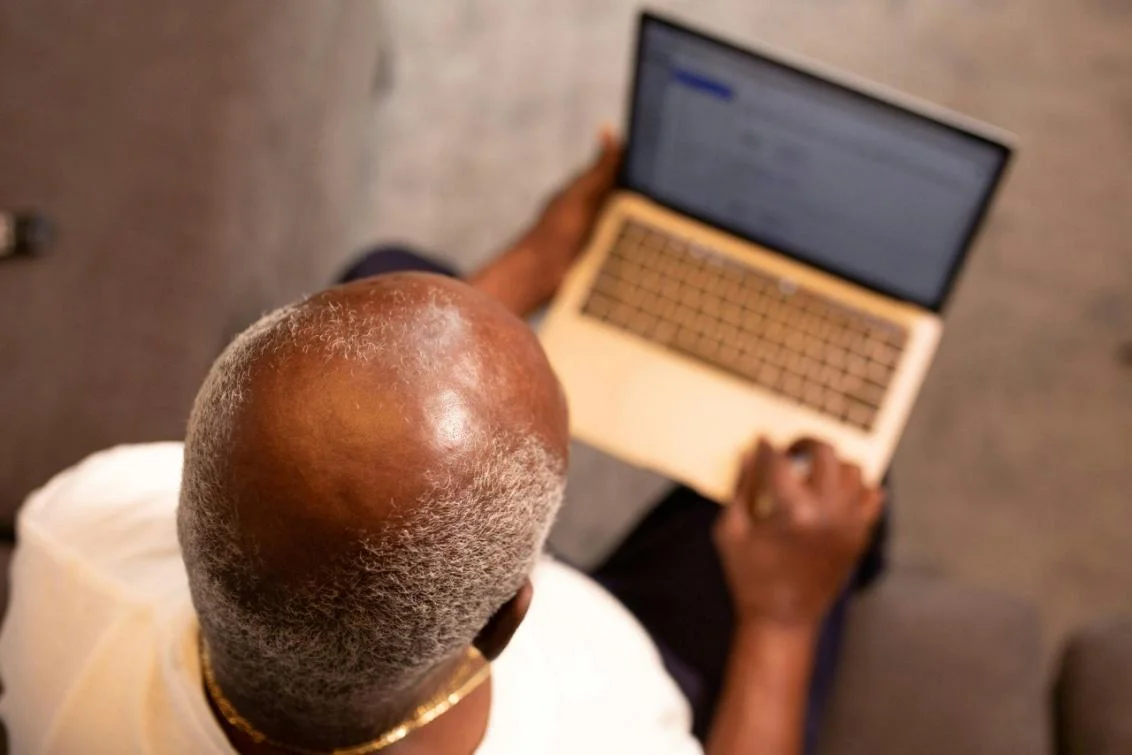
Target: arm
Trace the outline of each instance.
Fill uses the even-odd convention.
[[[880,492],[863,486],[859,468],[839,462],[829,445],[804,440],[791,450],[809,455],[813,464],[805,480],[796,473],[788,455],[760,442],[757,453],[745,460],[735,499],[720,518],[714,534],[734,604],[737,621],[723,691],[707,744],[708,755],[796,755],[802,751],[804,719],[816,644],[821,621],[855,566],[881,505]]]
[[[614,188],[621,161],[621,146],[610,131],[602,131],[600,153],[590,166],[550,200],[537,222],[511,247],[472,276],[469,282],[475,287],[497,299],[518,317],[526,317],[548,302],[558,289],[572,263],[585,247],[604,203]]]
[[[546,265],[540,265],[541,251],[540,246],[523,238],[500,256],[482,268],[470,278],[469,284],[496,299],[515,315],[524,318],[535,312],[553,296],[562,280],[552,275]]]
[[[817,637],[816,628],[782,629],[768,624],[746,623],[736,627],[723,692],[707,746],[707,755],[730,755],[734,753],[801,753],[803,744],[804,717]]]

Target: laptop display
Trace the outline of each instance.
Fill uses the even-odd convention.
[[[624,185],[667,206],[891,296],[939,311],[1011,152],[1004,145],[873,98],[773,60],[749,53],[646,16],[640,31],[631,131],[623,178]]]

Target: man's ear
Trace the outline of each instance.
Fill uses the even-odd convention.
[[[533,586],[528,578],[512,598],[502,605],[490,619],[476,637],[473,644],[489,661],[495,660],[509,643],[517,629],[525,617],[533,595]]]

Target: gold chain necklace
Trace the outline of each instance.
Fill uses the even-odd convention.
[[[228,723],[258,744],[267,744],[280,749],[304,755],[367,755],[383,749],[401,740],[412,732],[428,724],[448,711],[481,685],[490,675],[491,666],[474,646],[468,649],[446,690],[438,693],[416,708],[409,717],[377,738],[358,745],[331,750],[327,753],[290,746],[272,740],[257,729],[235,709],[234,705],[227,699],[216,680],[209,652],[202,638],[201,643],[201,655],[203,676],[210,696]]]

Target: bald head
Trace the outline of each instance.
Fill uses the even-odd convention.
[[[350,709],[373,709],[376,702],[401,700],[430,670],[464,650],[491,616],[523,585],[560,500],[569,438],[563,394],[532,332],[493,301],[457,281],[429,275],[403,274],[378,277],[330,290],[268,316],[239,337],[218,360],[200,392],[189,427],[179,526],[194,602],[222,684],[240,707],[275,700],[259,722],[288,742],[306,733],[285,730],[292,719],[323,721],[320,739],[359,737]]]
[[[539,443],[564,466],[568,441],[565,403],[557,382],[531,330],[494,302],[458,281],[426,274],[402,274],[377,277],[327,291],[308,300],[280,324],[269,347],[249,367],[245,400],[234,428],[230,453],[244,534],[279,577],[305,573],[321,555],[311,544],[337,549],[356,532],[377,531],[412,514],[412,507],[430,505],[437,490],[470,487],[499,448],[500,439]]]

